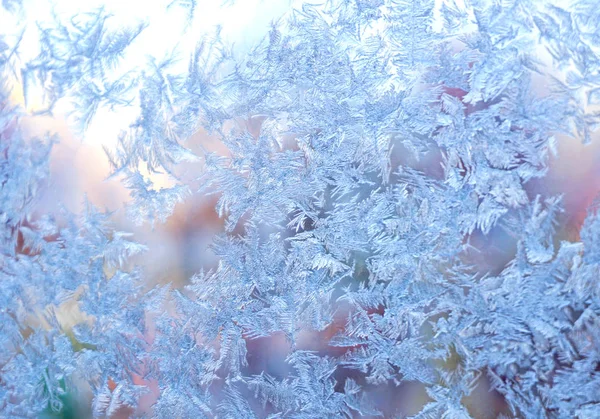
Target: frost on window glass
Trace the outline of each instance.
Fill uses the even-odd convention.
[[[592,193],[553,186],[553,167],[583,143],[592,154],[600,118],[600,8],[595,0],[364,0],[209,2],[158,0],[137,3],[2,0],[0,12],[0,417],[312,418],[399,417],[432,418],[600,418],[600,214]],[[69,136],[102,146],[108,181],[119,181],[126,197],[118,210],[105,210],[82,192],[75,210],[56,197],[57,150]],[[176,223],[177,210],[201,201],[212,206],[199,222],[209,223],[211,264],[204,253],[177,248],[189,265],[182,281],[166,268],[157,281],[146,268],[152,256],[172,245],[158,234]],[[62,129],[40,134],[50,121],[60,121]]]

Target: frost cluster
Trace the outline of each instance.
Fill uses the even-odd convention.
[[[91,401],[80,417],[233,418],[306,418],[363,417],[468,418],[473,417],[600,418],[600,217],[592,206],[577,238],[568,240],[561,228],[562,199],[534,188],[545,176],[558,138],[589,142],[600,121],[600,13],[597,0],[324,0],[319,4],[298,1],[248,52],[241,54],[216,30],[198,37],[192,24],[204,2],[156,0],[166,14],[180,13],[181,38],[196,37],[191,55],[148,56],[131,67],[124,59],[153,27],[148,21],[114,23],[119,17],[105,8],[92,9],[69,16],[56,12],[52,19],[0,33],[0,418],[66,416],[77,398]],[[128,261],[147,249],[127,232],[116,231],[110,215],[87,203],[82,214],[47,215],[35,202],[49,182],[49,157],[58,137],[29,138],[23,125],[53,114],[58,107],[67,109],[73,130],[85,135],[98,112],[131,112],[134,116],[107,152],[114,173],[131,191],[127,211],[132,223],[151,225],[167,221],[177,204],[198,195],[218,195],[216,209],[226,228],[212,243],[219,265],[194,275],[183,289],[167,285],[148,289],[143,270]],[[200,130],[218,137],[227,151],[194,154],[186,142]],[[3,0],[0,15],[18,22],[34,12],[26,0]],[[202,167],[202,177],[192,185],[179,175],[181,164]],[[486,416],[473,407],[475,398],[495,397],[494,416]],[[80,314],[77,324],[66,324],[57,313],[67,304]],[[159,189],[145,173],[168,174],[174,184]],[[277,344],[284,349],[258,361],[265,346]],[[413,404],[393,402],[410,390],[414,396]],[[489,249],[506,245],[504,261]],[[21,88],[24,105],[20,106],[10,94]],[[39,49],[31,55],[24,48],[33,38]],[[242,121],[255,121],[260,130],[248,130]],[[150,395],[151,407],[140,408],[140,399]]]

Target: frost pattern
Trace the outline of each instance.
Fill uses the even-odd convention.
[[[290,10],[247,55],[235,54],[217,31],[198,40],[185,71],[179,71],[177,56],[151,57],[131,71],[122,70],[122,59],[151,25],[144,21],[128,27],[110,26],[111,14],[103,8],[37,26],[40,53],[26,61],[19,54],[23,34],[0,34],[0,64],[4,79],[21,83],[27,108],[34,86],[43,91],[46,106],[35,112],[11,105],[9,84],[0,86],[0,406],[1,417],[36,417],[64,412],[73,394],[91,394],[89,414],[95,417],[140,416],[139,400],[156,382],[158,395],[147,417],[295,418],[362,417],[476,418],[468,400],[486,386],[501,395],[503,417],[549,418],[600,417],[600,255],[600,219],[593,205],[576,242],[560,236],[561,197],[535,193],[531,181],[545,177],[558,134],[588,141],[600,122],[600,9],[593,0],[565,2],[537,1],[330,0],[318,5],[303,3]],[[82,214],[64,213],[62,222],[40,214],[34,203],[48,180],[48,161],[55,138],[29,139],[23,133],[21,118],[51,113],[58,104],[71,103],[74,129],[85,132],[100,108],[139,110],[107,157],[132,194],[128,213],[136,224],[165,222],[177,204],[196,194],[218,194],[217,212],[226,219],[226,231],[214,239],[213,250],[220,260],[216,269],[195,274],[183,290],[165,286],[146,291],[142,273],[128,262],[146,248],[112,227],[110,216],[88,204]],[[420,412],[377,402],[378,391],[399,391],[409,385],[423,390]],[[218,135],[228,153],[195,155],[184,143],[199,128]],[[488,267],[476,256],[500,234],[506,235],[515,249],[509,259]],[[264,365],[256,364],[257,345],[266,339],[283,343],[285,356]],[[200,191],[184,183],[176,170],[182,162],[204,166]],[[165,14],[184,7],[186,28],[203,7],[195,1],[166,1]],[[158,190],[139,172],[141,167],[172,176],[175,186]],[[72,327],[63,323],[56,311],[71,303],[85,319]],[[4,13],[27,14],[26,2],[3,1]],[[551,91],[543,96],[533,86],[539,74],[552,81]],[[231,127],[239,120],[258,121],[261,132]]]

